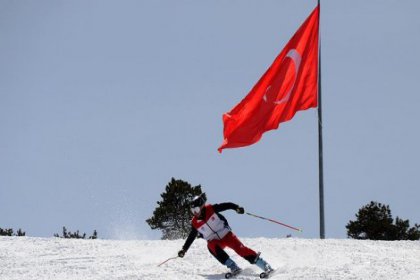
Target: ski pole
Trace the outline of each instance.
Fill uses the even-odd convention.
[[[247,212],[246,213],[246,214],[251,216],[265,220],[267,220],[274,223],[284,226],[297,231],[302,232],[303,232],[302,229],[301,229],[294,227],[291,226],[274,220],[272,219],[267,218],[263,217]]]
[[[178,258],[178,256],[174,257],[169,258],[158,265],[158,267],[162,265],[171,260]]]

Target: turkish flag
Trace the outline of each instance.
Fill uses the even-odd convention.
[[[224,131],[224,141],[217,151],[221,152],[224,148],[236,148],[250,145],[260,140],[264,132],[278,128],[279,123],[292,119],[296,112],[317,106],[318,76],[318,50],[319,28],[319,6],[317,6],[293,36],[268,69],[244,99],[229,112],[223,115]]]

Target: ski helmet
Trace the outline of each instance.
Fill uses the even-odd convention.
[[[205,192],[201,194],[196,196],[191,200],[190,206],[192,213],[196,216],[200,215],[201,211],[205,204],[207,200]]]

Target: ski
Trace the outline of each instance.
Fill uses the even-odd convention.
[[[226,273],[225,275],[225,279],[229,279],[233,277],[233,274],[229,272],[230,273]]]
[[[262,279],[266,279],[270,277],[270,275],[274,273],[274,270],[270,270],[260,273],[260,278]]]
[[[238,272],[229,272],[225,274],[225,278],[228,279],[234,278],[241,273],[241,270],[236,271]]]
[[[266,279],[270,278],[275,271],[273,270],[267,270],[269,271],[265,271],[259,274],[259,278],[262,279]],[[240,271],[236,273],[229,272],[225,274],[225,279],[234,279],[241,274],[242,271]]]

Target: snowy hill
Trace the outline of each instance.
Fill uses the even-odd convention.
[[[176,256],[184,241],[125,241],[103,240],[77,240],[53,238],[0,237],[0,280],[50,279],[54,280],[133,279],[222,279],[226,268],[218,263],[207,251],[206,244],[203,240],[197,240],[183,259],[176,258],[159,267],[157,265],[168,258]],[[271,279],[411,279],[420,279],[420,242],[416,241],[386,242],[343,240],[273,239],[258,238],[254,239],[242,238],[245,244],[256,250],[262,251],[262,256],[278,269]],[[244,270],[244,274],[238,279],[258,279],[259,269],[243,260],[239,256],[227,250]]]

